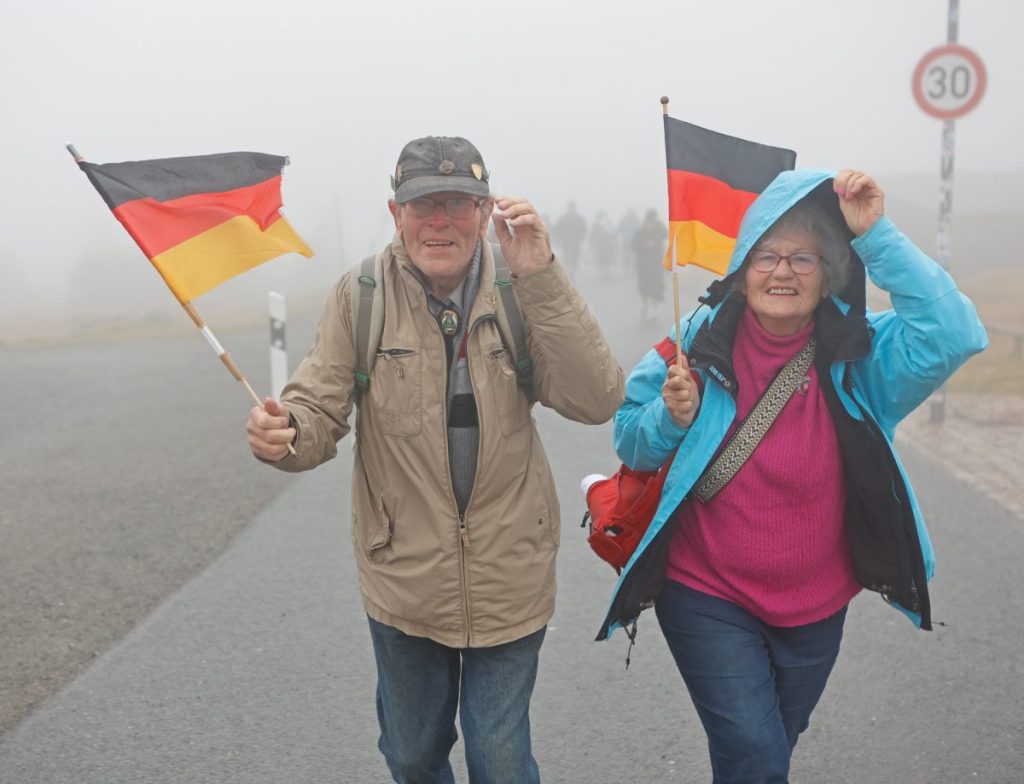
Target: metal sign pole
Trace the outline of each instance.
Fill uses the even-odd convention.
[[[958,44],[959,0],[948,0],[947,43],[928,51],[919,61],[912,75],[912,92],[919,107],[929,116],[943,120],[939,199],[939,215],[936,259],[943,269],[949,271],[952,263],[952,214],[955,138],[955,120],[971,112],[981,100],[986,88],[987,78],[985,66],[980,57],[969,48]],[[945,416],[946,389],[943,385],[930,398],[930,420],[934,423],[943,423]]]
[[[955,140],[955,120],[947,119],[943,123],[942,139],[941,176],[939,207],[939,220],[937,238],[937,260],[944,270],[950,271],[952,256],[952,216]],[[930,411],[930,422],[941,424],[945,418],[946,389],[944,384],[932,396]],[[949,0],[947,34],[947,44],[956,44],[958,36],[959,0]]]

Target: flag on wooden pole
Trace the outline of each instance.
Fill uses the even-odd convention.
[[[665,114],[664,121],[669,197],[669,242],[663,262],[666,269],[672,269],[673,254],[679,266],[692,264],[722,275],[726,274],[744,212],[757,196],[780,172],[795,168],[796,153],[790,150],[765,145],[729,136],[675,119]]]
[[[77,162],[110,208],[153,264],[182,305],[238,274],[289,251],[311,258],[314,253],[281,215],[281,171],[288,161],[286,157],[250,152],[235,152],[219,154],[104,164]]]

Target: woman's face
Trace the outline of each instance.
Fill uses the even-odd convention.
[[[746,270],[741,285],[741,291],[745,294],[748,305],[763,328],[772,335],[785,336],[794,334],[809,324],[820,300],[829,293],[825,281],[818,245],[813,237],[801,231],[790,230],[763,237],[754,247],[748,257]],[[769,252],[784,257],[802,254],[809,254],[819,259],[811,270],[802,274],[795,272],[789,258],[781,258],[773,270],[765,272],[756,270],[750,261],[757,252]],[[806,263],[799,265],[797,269],[803,269]]]

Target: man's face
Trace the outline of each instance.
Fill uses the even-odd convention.
[[[402,204],[389,200],[389,208],[413,264],[427,276],[436,295],[446,296],[457,287],[468,272],[477,242],[485,236],[487,225],[494,203],[479,197],[457,192],[440,192]]]

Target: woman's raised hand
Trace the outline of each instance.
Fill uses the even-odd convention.
[[[855,235],[860,236],[870,229],[884,213],[884,194],[873,178],[865,173],[857,170],[844,169],[835,176],[833,188],[839,199],[839,205],[848,226]]]

